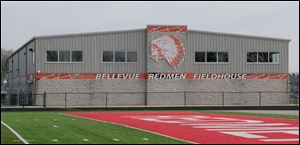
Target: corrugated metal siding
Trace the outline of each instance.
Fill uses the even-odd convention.
[[[8,85],[10,89],[12,86],[12,77],[13,79],[12,73],[12,69],[13,71],[12,66],[12,58],[9,58],[8,61]]]
[[[12,73],[12,84],[13,88],[15,88],[19,86],[19,67],[18,69],[19,65],[19,61],[18,56],[19,58],[19,52],[17,53],[12,57],[13,61],[13,65],[12,70],[13,68]]]
[[[32,42],[28,44],[22,48],[13,56],[14,64],[13,63],[14,68],[13,73],[14,73],[14,77],[17,77],[17,72],[18,74],[17,68],[19,71],[19,77],[22,77],[26,75],[31,74],[35,72],[33,61],[33,56],[34,54],[28,49],[33,49],[34,51],[34,41],[32,41]]]
[[[9,88],[10,88],[12,92],[16,92],[16,91],[20,85],[21,88],[25,88],[24,83],[26,82],[26,75],[31,74],[35,72],[35,66],[32,62],[33,57],[33,53],[28,50],[31,48],[35,49],[34,48],[34,41],[31,42],[25,45],[16,52],[15,52],[13,56],[9,58],[9,69],[8,80]],[[21,83],[22,83],[24,84],[20,84]]]
[[[13,61],[13,73],[12,71],[13,75],[13,78],[18,78],[19,76],[18,71],[19,67],[18,69],[19,65],[19,61],[18,56],[19,56],[19,52],[17,53],[12,57]]]
[[[35,73],[35,65],[33,59],[35,58],[32,58],[36,56],[34,56],[35,52],[35,47],[34,45],[35,41],[32,41],[32,42],[28,44],[26,48],[27,48],[27,74],[30,74]],[[31,48],[33,51],[32,53],[30,50]]]
[[[103,33],[88,35],[71,36],[46,38],[40,38],[36,39],[37,66],[37,70],[40,70],[41,72],[54,73],[106,73],[110,72],[119,73],[134,73],[145,72],[145,65],[146,35],[146,30],[138,30],[123,32],[119,32]],[[46,50],[83,50],[83,63],[46,63]],[[102,63],[102,52],[106,50],[115,51],[138,51],[138,63]]]
[[[19,64],[19,72],[20,70],[19,74],[21,78],[23,76],[26,75],[26,55],[27,51],[26,47],[22,49],[19,51],[19,61],[20,59]]]
[[[186,58],[189,63],[189,67],[188,71],[194,73],[288,73],[288,41],[276,40],[258,38],[241,36],[236,36],[216,34],[209,33],[203,32],[198,32],[188,31],[188,38],[187,49],[188,53]],[[229,51],[229,64],[200,64],[194,63],[195,56],[194,55],[195,51]],[[271,51],[280,52],[280,64],[247,64],[246,60],[247,52],[251,51],[259,51],[257,52]]]
[[[37,68],[40,72],[57,73],[137,73],[146,72],[147,37],[146,30],[142,29],[140,30],[100,33],[81,35],[68,35],[60,37],[50,37],[36,38]],[[187,42],[185,43],[186,51],[185,61],[187,72],[198,73],[288,73],[288,41],[282,40],[268,39],[234,35],[230,35],[196,31],[187,31]],[[83,50],[83,63],[46,63],[46,50]],[[200,64],[194,63],[194,51],[229,51],[229,64]],[[138,51],[138,63],[102,63],[102,52],[107,50],[114,51]],[[248,64],[246,61],[247,52],[250,51],[275,51],[280,52],[280,64]]]

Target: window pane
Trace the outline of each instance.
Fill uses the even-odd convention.
[[[218,62],[228,62],[228,52],[218,52]]]
[[[47,61],[50,62],[57,62],[58,60],[58,51],[47,51]]]
[[[116,51],[115,54],[115,62],[125,62],[125,52],[120,51]]]
[[[217,52],[207,52],[207,62],[217,62]]]
[[[59,51],[59,61],[62,62],[69,62],[70,60],[70,51]]]
[[[270,52],[269,55],[269,62],[276,63],[280,62],[279,61],[279,52]]]
[[[258,52],[258,62],[268,62],[268,52]]]
[[[195,62],[205,62],[205,52],[195,52]]]
[[[82,62],[83,58],[82,60],[83,57],[82,56],[82,51],[72,51],[72,61],[75,62]]]
[[[104,51],[103,54],[103,58],[102,56],[103,62],[113,62],[113,52],[111,51]]]
[[[137,52],[127,52],[127,62],[137,62]]]
[[[247,55],[247,62],[257,62],[257,52],[248,52]]]

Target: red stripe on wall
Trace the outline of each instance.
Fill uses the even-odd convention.
[[[174,78],[175,79],[186,79],[190,80],[207,79],[288,79],[288,74],[207,74],[185,73],[178,73],[166,72],[163,72],[159,73],[145,73],[129,74],[131,73],[125,74],[115,73],[93,74],[86,74],[64,73],[38,73],[34,76],[34,75],[29,75],[31,76],[27,78],[33,78],[35,77],[37,80],[46,79],[138,79],[142,80],[151,79],[165,79],[163,78],[167,76],[167,74],[173,74],[175,75],[170,75],[166,78],[170,79]],[[227,76],[232,76],[231,78],[225,77]],[[242,78],[235,76],[243,76]]]

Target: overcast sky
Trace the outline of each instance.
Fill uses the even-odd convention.
[[[289,72],[299,72],[299,2],[1,2],[1,48],[10,49],[16,49],[34,36],[57,34],[74,33],[128,29],[144,28],[148,24],[179,24],[188,25],[188,29],[192,29],[233,33],[253,35],[291,39],[290,45]]]

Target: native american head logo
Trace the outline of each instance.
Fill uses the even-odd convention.
[[[185,49],[182,42],[181,42],[179,38],[174,35],[165,35],[160,37],[159,37],[151,42],[150,46],[151,50],[151,58],[156,61],[164,59],[167,61],[171,68],[176,69],[180,66],[184,59],[184,51]]]

